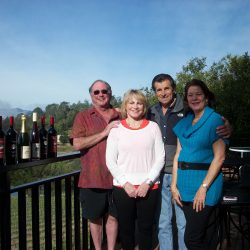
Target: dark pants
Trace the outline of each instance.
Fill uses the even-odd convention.
[[[158,195],[158,190],[150,190],[145,198],[130,198],[122,188],[116,188],[115,186],[113,194],[115,204],[117,208],[119,228],[120,237],[122,244],[124,250],[134,250],[135,244],[135,224],[137,219],[138,231],[138,237],[139,249],[144,250],[152,250],[152,242],[153,226],[155,222],[155,215],[157,203]]]
[[[216,232],[217,226],[215,212],[215,207],[211,206],[206,206],[201,212],[197,212],[193,208],[193,203],[188,202],[184,202],[183,210],[186,218],[186,226],[184,239],[186,245],[189,250],[206,250],[210,249],[212,250],[216,249],[216,246],[218,238]]]

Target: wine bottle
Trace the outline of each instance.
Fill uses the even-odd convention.
[[[3,166],[4,165],[5,155],[5,134],[2,129],[2,116],[0,116],[0,166]]]
[[[54,127],[54,118],[52,115],[50,118],[50,128],[48,130],[48,146],[47,157],[50,158],[57,157],[57,132]]]
[[[31,152],[31,160],[39,160],[40,158],[40,140],[38,128],[37,121],[37,113],[35,112],[33,112],[32,117],[33,124],[30,136]]]
[[[45,118],[44,114],[41,118],[41,127],[39,131],[40,143],[40,159],[46,159],[47,157],[47,141],[48,133],[45,127]]]
[[[23,115],[21,117],[21,130],[18,137],[18,161],[19,163],[26,162],[30,160],[31,154],[30,139],[28,133],[26,129],[26,117],[27,116]]]
[[[15,117],[11,116],[9,118],[9,128],[6,133],[6,146],[5,144],[6,164],[9,165],[13,165],[17,163],[17,133],[15,129],[14,128],[14,118]]]

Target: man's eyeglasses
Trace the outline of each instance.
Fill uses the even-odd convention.
[[[103,90],[97,90],[93,91],[94,96],[95,95],[99,95],[101,91],[102,94],[107,94],[110,92],[106,89],[101,89]]]

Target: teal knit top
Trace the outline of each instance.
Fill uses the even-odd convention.
[[[173,129],[179,140],[182,148],[180,152],[178,160],[179,162],[198,163],[211,163],[214,157],[213,148],[213,143],[222,137],[216,134],[216,128],[220,125],[225,124],[220,115],[207,106],[202,116],[198,122],[194,126],[191,121],[195,118],[193,113],[189,113],[181,120],[177,124]],[[186,170],[178,169],[177,174],[177,186],[183,201],[192,202],[197,191],[201,185],[207,173],[207,170]],[[223,177],[221,172],[218,175],[210,186],[207,192],[205,204],[212,206],[218,203],[222,195]]]

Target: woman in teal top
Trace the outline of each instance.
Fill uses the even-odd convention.
[[[216,134],[216,127],[224,123],[220,115],[213,110],[210,106],[215,96],[209,90],[205,83],[199,80],[194,79],[186,84],[185,91],[184,101],[186,101],[189,108],[187,115],[174,127],[174,131],[178,138],[177,149],[173,164],[173,174],[171,188],[174,200],[183,208],[186,219],[185,241],[187,248],[191,250],[202,249],[209,249],[209,244],[205,241],[213,235],[208,235],[206,231],[210,216],[214,210],[214,206],[219,202],[222,192],[223,179],[220,170],[225,157],[225,150],[226,146],[224,140]]]

